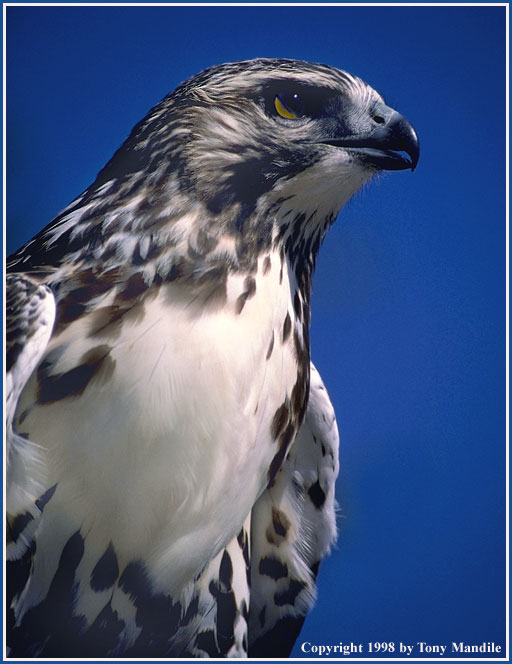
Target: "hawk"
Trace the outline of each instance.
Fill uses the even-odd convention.
[[[149,112],[89,186],[47,226],[9,258],[7,282],[8,646],[12,657],[287,657],[314,598],[317,570],[336,537],[334,484],[338,471],[338,433],[333,408],[319,374],[310,361],[310,302],[312,273],[324,235],[347,200],[377,172],[415,168],[419,154],[418,138],[410,124],[361,79],[330,66],[286,59],[257,59],[211,67],[180,85]]]

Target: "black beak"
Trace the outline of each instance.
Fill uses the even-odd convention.
[[[406,118],[383,104],[377,104],[373,112],[372,119],[375,129],[368,134],[361,136],[349,136],[345,138],[335,138],[323,142],[340,147],[353,148],[359,159],[365,163],[380,170],[399,170],[410,169],[414,171],[418,163],[420,150],[418,138],[415,131]]]

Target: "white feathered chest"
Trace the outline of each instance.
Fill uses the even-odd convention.
[[[69,324],[52,340],[47,357],[22,398],[20,429],[44,448],[48,463],[48,486],[59,485],[43,519],[50,521],[54,510],[59,512],[58,524],[64,520],[88,533],[89,574],[100,553],[112,542],[121,566],[138,557],[147,561],[160,590],[175,593],[207,563],[222,546],[239,532],[247,514],[270,478],[268,472],[274,457],[282,458],[291,439],[283,442],[283,434],[295,417],[294,433],[298,425],[298,416],[282,405],[290,402],[298,374],[297,341],[303,330],[295,321],[287,263],[276,253],[261,257],[250,296],[240,300],[247,280],[235,274],[227,279],[227,305],[204,311],[184,299],[177,284],[162,285],[131,309],[129,315],[116,322],[115,329],[97,326],[98,310]],[[91,368],[85,379],[74,375],[83,364],[86,357]],[[30,404],[36,394],[43,395],[43,405]],[[58,392],[63,398],[53,401],[57,380]],[[109,295],[96,309],[107,306]]]

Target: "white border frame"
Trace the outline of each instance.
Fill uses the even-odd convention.
[[[460,3],[456,2],[444,3],[421,3],[393,2],[355,3],[305,2],[301,3],[265,2],[236,2],[202,3],[136,2],[132,3],[102,2],[66,3],[52,2],[46,3],[8,2],[3,4],[3,196],[3,238],[6,238],[6,36],[6,8],[11,7],[40,7],[44,6],[63,7],[157,7],[167,6],[188,7],[272,7],[276,6],[287,7],[349,6],[354,7],[460,7],[464,6],[479,7],[506,7],[506,13],[506,656],[501,658],[488,657],[476,658],[462,657],[458,658],[440,657],[434,660],[453,661],[469,661],[496,662],[509,660],[509,608],[510,604],[509,587],[509,409],[509,242],[509,55],[509,3]],[[328,659],[334,661],[364,662],[364,658],[335,657],[317,658],[258,658],[267,661],[315,661],[319,659]],[[38,658],[31,661],[132,661],[141,662],[140,658],[109,659],[95,658]],[[371,661],[411,661],[428,662],[429,658],[413,658],[405,656],[400,658],[367,658]],[[6,626],[4,610],[3,615],[3,659],[9,661],[27,661],[22,658],[7,658],[5,640]],[[3,467],[3,504],[5,505],[6,470],[5,455],[5,419],[3,419],[4,462]],[[5,280],[6,246],[4,240],[2,249],[3,261],[3,301],[5,304]],[[2,319],[3,345],[3,364],[5,368],[6,357],[5,352],[6,338],[5,315]],[[144,661],[184,661],[186,658],[144,658]],[[5,559],[3,569],[3,607],[6,601]],[[6,542],[6,520],[4,511],[3,520],[3,542]],[[5,395],[5,373],[3,379],[3,392]],[[244,659],[234,658],[230,661],[247,661]]]

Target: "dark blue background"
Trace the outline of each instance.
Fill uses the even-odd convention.
[[[37,231],[89,183],[138,120],[181,80],[213,63],[262,56],[293,57],[332,64],[363,77],[414,124],[421,139],[422,154],[417,172],[390,173],[375,180],[349,203],[328,236],[321,253],[314,283],[312,353],[331,394],[341,424],[340,544],[320,571],[319,603],[307,619],[300,640],[320,644],[379,641],[444,643],[493,641],[504,645],[505,603],[505,7],[384,7],[127,8],[8,8],[7,54],[8,246],[10,251]]]

